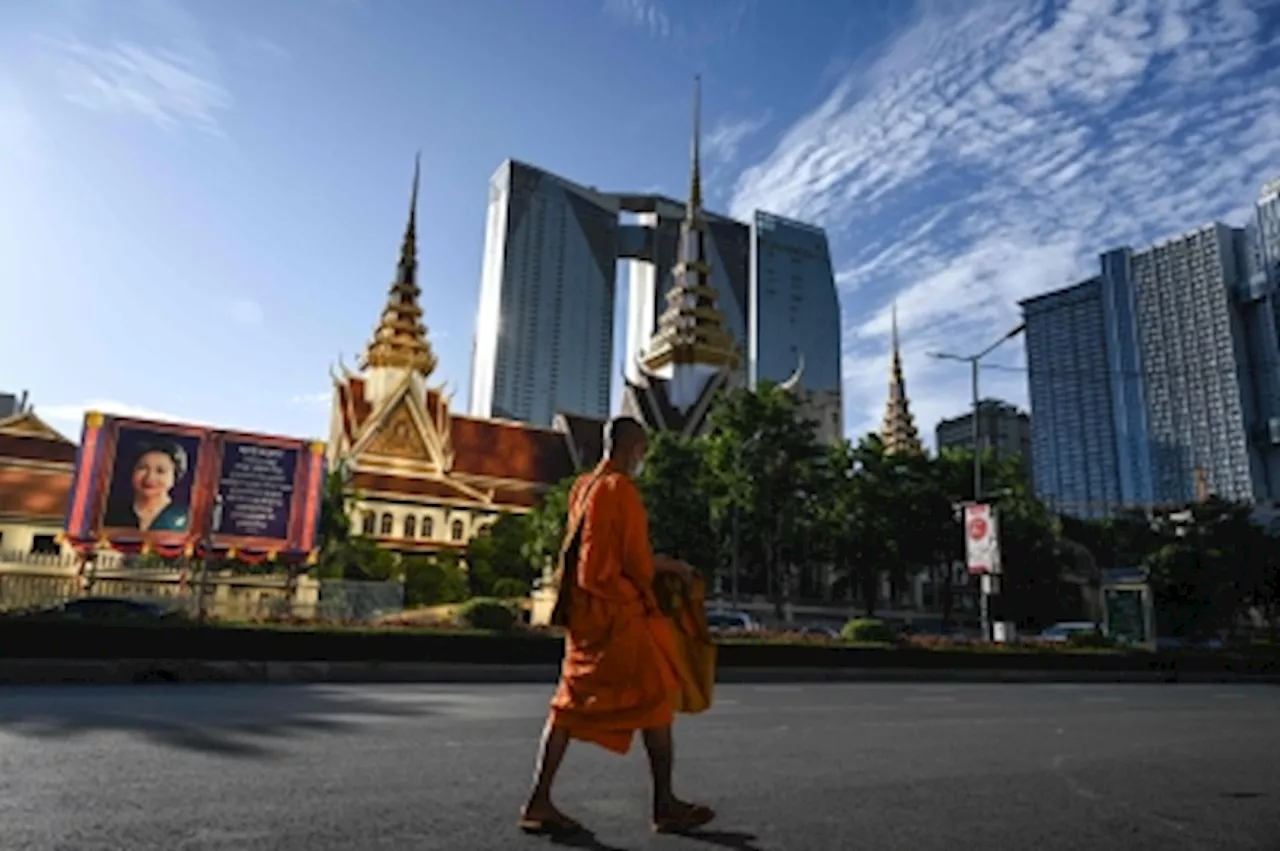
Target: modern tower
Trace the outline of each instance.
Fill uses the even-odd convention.
[[[891,309],[891,372],[888,398],[880,436],[887,454],[922,453],[923,449],[910,409],[900,352],[895,303]]]
[[[470,408],[471,416],[512,419],[549,427],[557,411],[604,418],[609,414],[616,268],[619,230],[617,198],[581,186],[511,159],[491,178],[485,247],[473,362]]]
[[[1064,512],[1100,517],[1121,506],[1180,504],[1210,493],[1231,500],[1259,501],[1280,496],[1280,385],[1275,368],[1280,360],[1273,287],[1256,266],[1256,242],[1247,231],[1213,223],[1137,251],[1122,247],[1101,255],[1101,275],[1078,285],[1024,301],[1033,432],[1033,454],[1036,491]]]
[[[747,343],[750,386],[755,386],[761,380],[783,383],[799,370],[801,376],[795,389],[802,413],[816,424],[819,439],[827,443],[843,439],[841,314],[827,238],[823,229],[764,212],[756,212],[750,234],[749,330]]]

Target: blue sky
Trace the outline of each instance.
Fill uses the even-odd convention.
[[[710,206],[744,217],[758,207],[828,227],[842,291],[847,420],[851,434],[875,427],[886,396],[889,304],[897,297],[910,395],[923,430],[964,408],[969,390],[964,366],[927,359],[925,351],[978,349],[1018,322],[1017,300],[1091,273],[1100,251],[1121,243],[1140,245],[1216,218],[1241,224],[1263,180],[1280,175],[1280,3],[1275,0],[1045,0],[793,0],[3,0],[0,20],[0,390],[31,389],[39,412],[74,436],[86,406],[305,436],[327,436],[329,367],[342,353],[351,364],[368,341],[394,270],[415,150],[423,152],[420,271],[426,317],[445,379],[465,405],[489,175],[509,156],[600,187],[684,192],[691,77],[703,73]],[[1025,403],[1020,345],[1010,344],[983,378],[985,392]]]

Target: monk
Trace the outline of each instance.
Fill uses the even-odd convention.
[[[679,687],[674,659],[677,651],[671,627],[658,608],[652,584],[656,573],[675,573],[691,579],[693,571],[686,563],[650,551],[647,515],[633,478],[638,472],[648,444],[645,430],[637,420],[622,416],[608,423],[605,435],[605,461],[576,481],[569,496],[569,530],[579,518],[583,524],[570,596],[565,656],[561,675],[542,737],[533,790],[521,814],[520,827],[530,833],[572,834],[583,830],[582,825],[556,808],[551,799],[552,784],[572,738],[594,743],[618,754],[627,754],[638,730],[647,751],[652,780],[652,827],[659,833],[684,833],[706,824],[715,817],[711,808],[678,800],[672,789],[673,749],[672,724]]]

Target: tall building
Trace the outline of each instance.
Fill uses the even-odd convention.
[[[512,419],[549,427],[557,411],[602,417],[609,415],[616,266],[619,246],[618,199],[509,159],[491,179],[469,409],[472,416]]]
[[[1032,453],[1031,447],[1032,433],[1030,416],[1010,403],[995,399],[984,399],[979,402],[977,419],[978,433],[978,444],[983,451],[991,450],[997,459],[1022,458],[1030,477]],[[971,450],[974,445],[974,413],[970,411],[964,415],[940,421],[935,428],[936,445],[939,451],[950,448]]]
[[[909,404],[900,352],[896,315],[896,303],[892,308],[891,329],[891,370],[888,399],[881,429],[881,438],[886,452],[891,454],[904,453],[921,453],[923,449]]]
[[[1032,426],[1032,461],[1033,481],[1037,494],[1057,510],[1088,517],[1108,515],[1121,501],[1112,395],[1113,372],[1109,365],[1102,280],[1095,277],[1061,290],[1023,301]]]
[[[829,443],[843,439],[841,312],[826,233],[820,228],[767,213],[756,212],[751,229],[750,274],[747,345],[750,383],[753,387],[761,380],[783,383],[799,370],[797,393],[802,413],[817,424],[818,438]]]
[[[491,179],[481,292],[471,369],[469,410],[473,416],[508,418],[546,425],[559,413],[596,420],[607,417],[613,378],[636,384],[644,381],[641,363],[666,309],[679,263],[682,232],[691,198],[681,202],[661,195],[599,192],[524,164],[508,160]],[[734,383],[751,387],[758,378],[784,382],[802,362],[801,410],[819,423],[820,435],[837,440],[843,433],[839,309],[825,234],[817,228],[760,212],[750,225],[703,210],[699,199],[699,239],[723,327],[743,354],[731,371]],[[615,280],[620,261],[628,278],[623,374],[615,377],[611,363]]]
[[[1101,516],[1123,505],[1175,504],[1190,501],[1205,491],[1232,500],[1267,500],[1280,495],[1280,394],[1275,289],[1254,275],[1257,241],[1245,231],[1213,223],[1144,249],[1119,248],[1101,255],[1101,275],[1083,283],[1024,302],[1033,429],[1033,462],[1036,490],[1062,510],[1087,516]]]

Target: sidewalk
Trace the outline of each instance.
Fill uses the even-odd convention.
[[[0,659],[0,685],[69,684],[121,684],[154,682],[211,683],[426,683],[455,684],[466,683],[553,684],[559,671],[555,665],[499,665],[440,663],[199,661],[140,659],[102,660]],[[716,680],[726,683],[920,682],[1021,683],[1217,683],[1280,685],[1280,675],[1246,675],[1192,672],[887,668],[757,668],[721,667]]]

